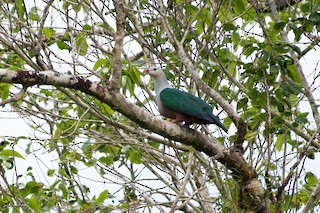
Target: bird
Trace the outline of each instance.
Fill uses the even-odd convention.
[[[222,129],[227,133],[229,133],[227,129],[221,122],[218,117],[213,114],[213,110],[211,106],[203,100],[187,92],[177,89],[171,87],[169,83],[165,74],[161,68],[157,67],[146,68],[145,72],[150,75],[154,79],[155,83],[156,103],[159,111],[162,116],[169,118],[172,118],[170,122],[178,124],[184,122],[184,125],[188,126],[195,123],[200,124],[215,124]]]

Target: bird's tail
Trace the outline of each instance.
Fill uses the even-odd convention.
[[[221,128],[227,133],[228,133],[228,131],[226,127],[222,124],[218,117],[212,114],[210,114],[210,116],[212,119],[214,124],[215,124]]]

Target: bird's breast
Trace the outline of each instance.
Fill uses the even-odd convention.
[[[157,99],[156,101],[157,103],[158,109],[161,115],[168,118],[174,118],[176,117],[174,112],[168,109],[163,106],[161,101]]]

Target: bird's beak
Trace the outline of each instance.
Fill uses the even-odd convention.
[[[145,70],[146,74],[149,74],[150,73],[150,69],[148,68]]]

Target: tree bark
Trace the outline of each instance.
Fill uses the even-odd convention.
[[[197,150],[206,154],[226,166],[231,172],[232,177],[239,183],[240,191],[240,202],[239,206],[247,211],[260,212],[268,212],[268,205],[266,200],[265,191],[256,173],[244,159],[241,152],[236,148],[227,149],[222,145],[213,137],[209,137],[195,130],[179,126],[156,117],[127,100],[118,90],[108,90],[108,87],[104,87],[85,78],[68,74],[63,74],[48,70],[40,72],[20,70],[16,71],[0,69],[0,82],[21,84],[26,87],[34,85],[48,85],[64,87],[81,91],[98,99],[107,104],[113,109],[121,113],[144,128],[148,129],[169,139],[174,140],[193,147]]]

